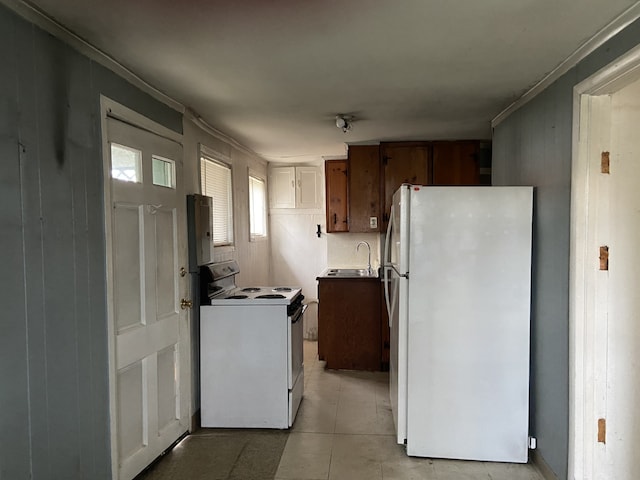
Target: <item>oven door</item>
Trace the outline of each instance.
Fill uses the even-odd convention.
[[[293,424],[299,406],[302,399],[304,387],[303,338],[303,314],[307,307],[306,304],[299,309],[289,318],[288,327],[289,338],[288,373],[289,403],[289,427]]]

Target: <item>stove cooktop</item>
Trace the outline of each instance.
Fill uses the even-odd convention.
[[[289,305],[294,299],[300,295],[301,289],[297,287],[289,287],[254,286],[250,287],[238,287],[228,291],[222,292],[210,297],[211,301],[211,305],[240,305],[263,304],[276,304]]]

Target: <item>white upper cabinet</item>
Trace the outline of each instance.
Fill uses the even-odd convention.
[[[295,186],[296,182],[295,167],[279,167],[271,169],[270,175],[269,187],[270,197],[270,204],[271,208],[295,208],[295,194],[296,190]]]
[[[322,183],[321,172],[318,167],[310,166],[303,166],[299,167],[276,167],[271,169],[269,186],[270,196],[270,208],[299,208],[312,209],[321,208],[322,204]]]

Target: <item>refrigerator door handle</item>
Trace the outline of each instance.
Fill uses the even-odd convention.
[[[388,317],[388,323],[390,328],[392,326],[392,322],[393,312],[391,312],[389,293],[389,282],[388,273],[389,267],[385,266],[384,269],[384,286],[385,300],[387,309]]]
[[[394,210],[392,206],[390,213],[389,221],[385,238],[384,255],[383,259],[384,265],[383,269],[384,275],[384,287],[385,299],[387,310],[389,327],[393,326],[392,325],[393,312],[391,310],[389,291],[389,268],[393,268],[391,265],[391,260],[389,254],[390,253],[389,248],[391,233],[394,217]]]

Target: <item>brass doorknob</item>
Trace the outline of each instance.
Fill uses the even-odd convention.
[[[193,302],[190,300],[182,298],[180,304],[181,309],[193,308]]]

